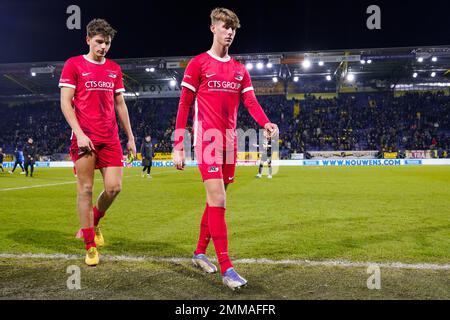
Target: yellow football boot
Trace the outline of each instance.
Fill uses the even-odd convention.
[[[95,227],[95,237],[94,239],[97,246],[100,247],[104,246],[105,243],[104,238],[101,231],[100,227],[96,226],[98,227]]]
[[[92,247],[87,251],[86,255],[85,262],[88,266],[96,266],[99,262],[99,256],[98,251],[96,247]]]

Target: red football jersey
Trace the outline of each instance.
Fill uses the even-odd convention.
[[[251,79],[249,74],[244,65],[229,56],[226,58],[221,58],[208,51],[193,58],[188,65],[185,71],[183,80],[181,85],[191,90],[195,93],[193,130],[194,130],[194,146],[208,129],[216,129],[226,136],[227,143],[234,143],[236,146],[236,130],[238,109],[241,97],[245,93],[253,90]],[[261,108],[263,121],[268,120]]]
[[[75,94],[72,104],[74,108],[77,119],[82,130],[93,142],[100,143],[109,142],[114,139],[119,139],[118,134],[118,128],[114,104],[114,94],[125,91],[120,66],[111,60],[105,59],[101,62],[97,62],[84,55],[80,55],[67,60],[64,66],[59,83],[59,87],[69,87],[75,89]],[[71,139],[76,139],[74,132]]]

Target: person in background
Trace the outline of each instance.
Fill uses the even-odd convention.
[[[14,154],[15,158],[15,162],[12,171],[10,169],[9,173],[12,174],[13,174],[17,166],[19,165],[22,171],[21,174],[25,174],[25,171],[23,166],[24,158],[23,151],[20,151],[18,147],[16,147],[15,150]]]
[[[145,175],[145,171],[147,171],[147,176],[148,178],[152,178],[150,174],[152,165],[152,159],[154,154],[153,147],[150,134],[149,134],[145,136],[145,139],[142,144],[141,147],[140,151],[142,156],[142,164],[143,168],[142,175],[140,176],[144,177]]]
[[[3,162],[5,154],[3,152],[2,148],[0,148],[0,168],[3,173],[4,171],[3,166]]]
[[[24,148],[23,152],[25,161],[24,163],[25,167],[25,173],[27,178],[29,176],[29,172],[28,168],[32,169],[31,170],[30,173],[30,177],[33,177],[35,160],[36,158],[36,147],[32,138],[30,137],[27,142]]]
[[[262,145],[263,146],[259,146],[261,151],[261,158],[258,173],[255,178],[262,178],[263,165],[267,163],[269,171],[268,177],[266,178],[271,179],[272,179],[272,140],[267,134],[265,130],[264,135],[264,140],[265,140]]]

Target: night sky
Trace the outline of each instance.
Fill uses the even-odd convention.
[[[429,1],[421,2],[399,1],[285,1],[281,0],[267,1],[145,1],[127,1],[120,5],[115,1],[13,1],[0,0],[0,63],[50,61],[62,61],[72,56],[84,53],[88,50],[84,40],[86,24],[93,18],[105,18],[119,32],[107,57],[114,58],[126,58],[172,56],[192,56],[209,49],[212,39],[209,29],[209,13],[215,6],[225,6],[235,11],[239,16],[242,26],[231,49],[231,53],[247,53],[389,47],[408,46],[450,45],[450,1]],[[366,28],[366,21],[369,16],[365,11],[370,4],[378,4],[381,8],[382,30],[371,31]],[[71,30],[66,29],[66,8],[73,4],[80,5],[82,30]]]

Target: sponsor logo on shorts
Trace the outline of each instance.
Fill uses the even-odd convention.
[[[219,172],[219,168],[214,166],[212,166],[208,168],[208,173],[214,173]]]

